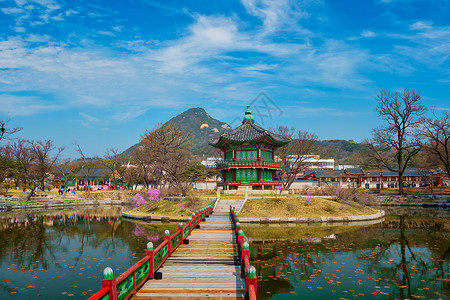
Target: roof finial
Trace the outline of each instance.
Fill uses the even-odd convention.
[[[250,105],[247,105],[247,109],[246,109],[244,118],[243,123],[252,123],[253,125],[254,121],[250,108]]]

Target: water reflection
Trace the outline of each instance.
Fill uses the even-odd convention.
[[[64,296],[71,296],[84,299],[99,288],[102,271],[106,266],[113,267],[116,276],[120,274],[126,269],[143,257],[146,243],[150,240],[157,245],[163,240],[163,230],[168,229],[172,232],[177,229],[177,224],[155,224],[134,222],[120,219],[122,208],[118,207],[75,210],[69,211],[37,212],[0,214],[0,299],[7,299],[11,297],[18,299],[31,299],[39,296],[45,299],[58,299]]]
[[[301,299],[374,298],[399,299],[425,298],[444,299],[450,297],[450,272],[449,268],[450,252],[450,231],[448,218],[430,218],[423,216],[401,216],[387,216],[385,221],[377,225],[363,226],[338,226],[325,229],[319,226],[301,227],[282,227],[278,228],[263,226],[256,229],[252,227],[243,228],[251,244],[251,262],[257,268],[258,280],[258,299]],[[284,239],[273,239],[272,236],[284,237]]]

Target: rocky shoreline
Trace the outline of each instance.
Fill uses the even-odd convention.
[[[4,203],[0,204],[0,211],[5,211],[33,209],[61,208],[69,206],[90,206],[109,205],[107,206],[115,205],[122,206],[131,204],[127,201],[119,200],[78,200],[74,199],[72,200],[38,201],[40,202],[31,201],[28,203]]]
[[[273,218],[239,218],[239,223],[258,223],[262,224],[273,223],[335,223],[333,222],[345,223],[365,221],[376,220],[383,218],[385,214],[384,210],[377,213],[372,215],[371,215],[332,217],[327,217],[323,216],[319,217],[295,217]],[[149,215],[137,215],[123,212],[121,217],[144,220],[167,221],[186,221],[186,217],[155,216]]]
[[[428,195],[398,195],[382,196],[378,196],[376,200],[370,203],[369,205],[380,206],[410,206],[433,207],[450,207],[450,194],[432,194]]]

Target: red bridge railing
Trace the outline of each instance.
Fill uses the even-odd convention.
[[[245,278],[245,299],[252,300],[256,300],[257,285],[256,270],[252,265],[251,267],[249,260],[250,252],[248,243],[244,241],[244,235],[243,231],[240,227],[239,219],[234,207],[230,206],[230,212],[233,223],[234,231],[236,238],[236,242],[238,246],[238,252],[240,261],[241,269],[241,278]]]
[[[192,214],[192,219],[190,216],[185,225],[179,223],[178,231],[171,235],[167,229],[165,232],[164,241],[155,249],[153,249],[153,243],[149,242],[145,253],[145,257],[138,262],[118,277],[113,277],[113,271],[110,267],[105,268],[101,282],[101,289],[87,300],[120,300],[127,299],[136,294],[137,290],[149,279],[153,279],[158,275],[156,272],[179,246],[201,222],[213,212],[213,207],[210,205]]]

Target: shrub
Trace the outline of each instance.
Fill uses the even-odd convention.
[[[365,191],[360,189],[335,186],[326,186],[321,189],[321,192],[323,195],[332,196],[337,200],[348,200],[356,202],[363,204],[366,204],[371,200],[372,196],[370,195]]]
[[[160,191],[157,189],[153,189],[146,192],[144,192],[138,193],[133,196],[132,200],[135,207],[140,206],[145,206],[147,210],[152,210],[157,209],[160,198]]]

